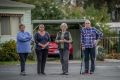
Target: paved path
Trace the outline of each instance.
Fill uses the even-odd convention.
[[[27,66],[26,73],[27,71],[27,76],[20,76],[19,73],[20,69],[19,65],[0,65],[0,80],[120,80],[120,62],[97,62],[96,70],[95,74],[91,75],[81,75],[79,74],[80,70],[80,63],[78,62],[73,62],[75,61],[71,62],[70,61],[69,68],[69,75],[59,75],[61,72],[61,67],[60,63],[52,62],[48,62],[46,65],[46,69],[45,71],[47,75],[43,76],[45,75],[37,75],[36,70],[36,64],[27,64],[26,68]]]

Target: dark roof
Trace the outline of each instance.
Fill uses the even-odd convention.
[[[9,0],[0,0],[0,7],[6,7],[11,8],[9,7],[13,7],[17,8],[15,7],[20,8],[31,8],[29,9],[35,8],[35,6],[30,4],[23,3]]]
[[[84,23],[85,20],[83,19],[71,19],[69,20],[32,20],[33,25],[34,24],[38,24],[36,23],[41,24],[41,23],[44,24],[60,24],[64,22],[64,23],[71,24],[79,24]]]

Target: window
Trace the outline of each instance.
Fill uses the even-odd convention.
[[[13,17],[10,17],[10,21],[11,29],[11,35],[16,36],[16,35],[19,30],[18,25],[19,27],[20,21],[20,17],[15,16],[11,16]]]
[[[8,16],[1,16],[1,35],[10,35],[11,34],[10,21],[10,17]]]

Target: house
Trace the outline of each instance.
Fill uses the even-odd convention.
[[[16,40],[14,39],[16,39],[16,35],[18,31],[19,27],[18,29],[19,24],[25,24],[26,28],[26,31],[30,32],[31,34],[33,29],[32,27],[31,20],[31,9],[35,8],[35,6],[33,5],[23,3],[9,0],[0,0],[0,42],[2,42],[12,39]]]

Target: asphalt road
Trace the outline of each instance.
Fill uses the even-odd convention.
[[[120,62],[97,62],[96,66],[96,70],[94,74],[90,75],[80,75],[80,63],[78,62],[70,62],[69,67],[69,75],[61,75],[59,74],[63,71],[61,71],[61,64],[58,62],[49,62],[46,64],[46,68],[45,71],[47,75],[38,75],[36,69],[36,63],[34,64],[28,64],[26,65],[26,69],[27,75],[25,76],[20,76],[19,73],[20,69],[19,65],[0,65],[0,80],[120,80]]]

